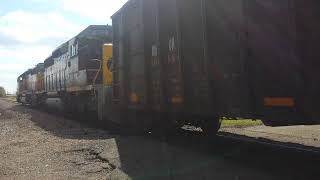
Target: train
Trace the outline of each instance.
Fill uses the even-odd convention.
[[[77,35],[54,50],[50,56],[34,68],[27,71],[18,77],[17,101],[26,104],[30,104],[34,106],[49,103],[48,101],[58,102],[63,104],[64,108],[73,111],[81,112],[92,109],[92,90],[95,83],[101,83],[101,77],[96,76],[100,69],[100,61],[103,51],[103,44],[112,42],[112,30],[111,26],[101,25],[91,25]]]
[[[61,102],[63,108],[73,112],[94,112],[99,122],[111,122],[125,127],[147,131],[158,131],[169,132],[186,124],[200,127],[206,135],[214,135],[220,128],[222,118],[232,118],[261,119],[264,124],[270,126],[279,126],[309,124],[320,124],[320,63],[319,59],[320,55],[317,44],[320,40],[320,2],[315,0],[304,1],[294,0],[228,0],[130,0],[112,16],[112,26],[90,26],[77,36],[58,48],[42,63],[22,74],[18,79],[17,101],[24,104],[39,105],[52,100]]]

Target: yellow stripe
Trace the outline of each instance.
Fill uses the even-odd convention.
[[[267,106],[272,106],[289,107],[294,107],[295,105],[295,103],[294,98],[290,97],[267,97],[265,98],[264,99],[264,105]]]
[[[111,69],[108,69],[108,64],[110,60],[112,57],[112,44],[107,44],[103,45],[103,52],[102,63],[103,79],[103,84],[106,85],[112,85],[113,79],[113,77]]]

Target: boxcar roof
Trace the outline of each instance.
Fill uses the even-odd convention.
[[[130,3],[134,3],[132,1],[134,0],[128,0],[122,7],[111,16],[112,20],[116,15],[117,17],[120,13],[121,15],[121,13],[123,10],[124,9],[128,6],[129,6]]]

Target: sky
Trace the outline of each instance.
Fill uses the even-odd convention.
[[[42,62],[50,55],[53,50],[61,44],[67,41],[84,29],[90,25],[101,25],[112,24],[110,17],[128,0],[0,0],[0,86],[2,86],[11,93],[15,93],[17,84],[16,81],[18,76],[28,69],[33,67],[37,64]]]

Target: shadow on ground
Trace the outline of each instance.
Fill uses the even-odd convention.
[[[165,141],[161,138],[154,137],[150,135],[140,136],[119,135],[92,127],[85,123],[81,123],[70,120],[54,113],[54,115],[50,114],[45,111],[41,111],[19,105],[15,105],[7,109],[23,113],[31,114],[30,120],[34,122],[37,126],[54,135],[66,139],[74,139],[99,140],[102,149],[98,151],[96,155],[100,158],[110,163],[115,169],[111,174],[107,175],[113,179],[221,179],[312,179],[319,176],[318,168],[320,164],[319,157],[313,154],[308,154],[269,147],[252,143],[248,143],[223,139],[218,137],[213,140],[204,139],[200,132],[194,132],[182,130],[179,134]],[[287,143],[286,145],[300,146],[299,145]]]

